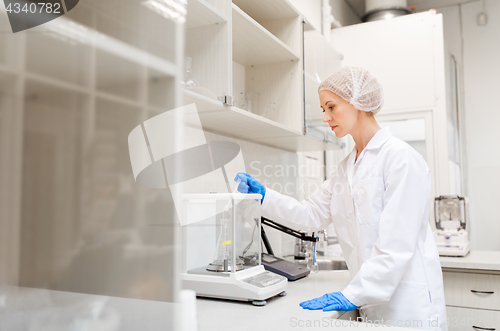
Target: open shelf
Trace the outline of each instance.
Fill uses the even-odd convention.
[[[4,65],[0,63],[0,73],[2,73],[8,75],[14,75],[18,74],[18,72],[10,67]]]
[[[69,114],[73,111],[81,111],[85,109],[85,106],[88,102],[90,96],[75,89],[69,89],[62,85],[58,85],[48,84],[46,81],[34,79],[31,77],[27,77],[25,83],[24,97],[26,109],[39,114],[35,115],[39,118],[45,116],[42,114],[57,114],[57,120],[53,119],[54,123],[60,123],[58,117],[66,116],[65,113]],[[31,122],[35,126],[37,121]]]
[[[188,89],[184,88],[183,90],[184,100],[184,105],[188,105],[194,103],[196,104],[197,110],[200,113],[205,112],[216,111],[220,111],[225,109],[221,101],[214,99],[196,92],[192,91]]]
[[[257,142],[269,146],[293,151],[293,149],[282,143],[275,144],[275,138],[294,137],[298,137],[301,133],[290,129],[285,126],[236,107],[227,107],[217,111],[201,112],[199,113],[203,130],[247,141]]]
[[[158,71],[152,69],[148,69],[147,78],[147,104],[151,106],[166,110],[174,109],[175,105],[175,78],[171,76],[166,75]]]
[[[95,93],[96,97],[100,98],[100,99],[115,103],[116,104],[120,104],[126,106],[140,108],[144,106],[144,105],[139,102],[132,100],[120,97],[113,94],[108,93],[100,91],[96,91]]]
[[[299,56],[292,51],[289,47],[263,27],[257,22],[234,4],[232,5],[233,33],[232,37],[233,47],[233,60],[245,66],[264,64],[287,61],[299,60]]]
[[[316,30],[314,26],[306,19],[304,23],[304,31],[312,31]]]
[[[272,141],[256,139],[255,142],[260,144],[269,146],[294,152],[307,151],[313,151],[336,150],[342,148],[342,144],[338,142],[326,142],[320,139],[315,138],[310,136],[302,135],[293,136],[281,137],[273,138]]]
[[[184,92],[184,104],[196,103],[203,130],[221,135],[256,143],[293,152],[305,150],[323,150],[340,148],[340,146],[332,142],[328,143],[313,137],[304,136],[302,132],[291,129],[286,126],[263,117],[241,109],[236,107],[231,107],[223,106],[221,101],[214,100],[205,96],[185,89]]]
[[[48,33],[34,33],[26,35],[25,67],[27,72],[34,73],[39,75],[56,79],[60,81],[83,87],[88,87],[90,83],[90,69],[91,47],[83,43],[69,42],[61,38],[57,38]]]
[[[16,82],[19,76],[9,71],[4,71],[0,69],[0,100],[4,97],[9,96],[7,95],[12,94],[15,89],[16,85]],[[2,107],[0,102],[0,109]]]
[[[144,84],[146,68],[143,66],[126,58],[117,56],[114,54],[98,50],[96,53],[96,70],[95,83],[98,91],[114,95],[118,97],[137,102],[141,99],[141,89]]]
[[[187,6],[187,14],[185,26],[187,29],[196,27],[205,26],[209,25],[223,22],[227,22],[227,18],[218,10],[213,6],[204,0],[189,0]]]
[[[16,69],[20,69],[21,59],[18,55],[20,50],[20,38],[11,32],[10,23],[6,12],[2,12],[3,6],[4,5],[0,5],[0,25],[0,31],[3,31],[0,34],[0,64],[8,67],[12,67]]]
[[[238,7],[257,21],[271,19],[277,19],[290,17],[299,16],[300,14],[289,1],[285,0],[271,0],[273,1],[265,0],[233,0],[233,3],[237,5]]]
[[[51,88],[57,88],[66,91],[71,91],[76,92],[82,94],[89,94],[89,89],[81,86],[73,84],[54,78],[34,73],[26,73],[25,75],[27,80],[30,81],[36,82],[41,85],[44,85]]]

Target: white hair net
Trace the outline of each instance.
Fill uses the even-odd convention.
[[[381,109],[384,99],[382,86],[373,75],[370,74],[365,68],[352,66],[345,66],[333,72],[322,81],[318,89],[318,93],[323,90],[327,90],[333,92],[347,102],[351,104],[357,109],[362,111],[371,112],[375,114]]]

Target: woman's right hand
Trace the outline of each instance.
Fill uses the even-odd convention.
[[[238,173],[234,179],[234,181],[238,181],[240,178],[240,182],[237,189],[241,193],[254,193],[261,194],[262,198],[261,203],[263,202],[265,196],[266,190],[266,189],[260,182],[255,179],[250,175],[249,174],[240,172],[241,173]]]

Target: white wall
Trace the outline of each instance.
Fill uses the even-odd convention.
[[[478,2],[455,6],[440,8],[439,12],[443,13],[445,38],[451,52],[462,66],[463,80],[463,104],[465,112],[465,137],[468,168],[467,174],[468,195],[470,199],[469,212],[471,223],[470,227],[472,248],[479,250],[500,250],[500,242],[498,238],[500,231],[500,205],[499,201],[500,173],[500,149],[497,144],[500,139],[500,131],[498,127],[500,120],[500,113],[497,100],[500,72],[499,56],[500,52],[499,36],[500,28],[500,0],[485,0],[485,6],[488,17],[488,22],[486,26],[477,26],[477,14],[483,11],[482,2]]]
[[[290,0],[293,6],[307,18],[307,20],[316,30],[321,31],[322,25],[322,17],[321,0]]]

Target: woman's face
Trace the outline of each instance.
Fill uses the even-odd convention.
[[[332,92],[327,90],[322,90],[319,94],[321,107],[324,113],[323,121],[328,124],[337,137],[341,138],[352,132],[358,120],[359,112],[355,107]]]

